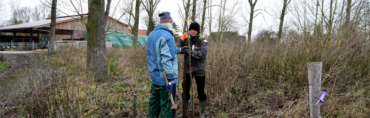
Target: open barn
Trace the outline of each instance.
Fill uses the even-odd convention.
[[[2,49],[7,49],[32,50],[42,48],[46,48],[48,45],[49,35],[51,20],[49,17],[48,19],[15,25],[0,27],[0,45]],[[67,16],[56,17],[56,31],[55,29],[56,36],[56,40],[83,40],[85,35],[83,34],[86,30],[85,24],[86,24],[88,17],[87,14]],[[107,20],[106,26],[107,30],[121,32],[128,32],[128,25],[116,19],[109,17]]]

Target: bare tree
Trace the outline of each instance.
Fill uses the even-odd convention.
[[[327,41],[329,42],[328,44],[328,48],[330,48],[330,43],[331,45],[330,41],[332,38],[332,30],[334,22],[334,16],[337,6],[337,1],[334,2],[334,0],[330,0],[330,7],[328,25],[328,36]],[[334,4],[334,8],[333,10],[333,6]]]
[[[350,20],[351,16],[352,4],[352,0],[347,0],[346,14],[345,25],[343,26],[348,27],[349,27],[349,23],[351,19]]]
[[[132,1],[125,1],[127,2],[123,4],[127,5],[129,6],[123,6],[123,10],[122,8],[123,14],[128,14],[126,18],[126,21],[130,28],[133,28],[134,26],[132,23],[132,21],[134,21],[135,24],[135,21],[133,20],[131,20],[135,17],[134,12],[134,4],[135,0],[130,0]]]
[[[249,21],[248,36],[248,43],[252,42],[251,41],[251,35],[252,31],[253,19],[255,16],[254,17],[255,7],[258,0],[255,0],[253,3],[253,0],[248,0],[248,2],[250,6],[250,17]]]
[[[67,16],[70,16],[70,12],[71,13],[74,15],[78,14],[76,15],[80,16],[80,18],[74,17],[70,17],[76,20],[79,20],[81,23],[82,24],[86,26],[86,22],[84,16],[84,12],[86,5],[83,3],[87,3],[88,0],[74,0],[76,1],[69,0],[69,2],[62,1],[56,9],[58,11],[56,15],[57,17],[59,12],[60,13]],[[42,4],[50,8],[52,7],[52,5],[51,0],[40,0]]]
[[[323,45],[325,43],[324,32],[324,21],[325,13],[324,8],[325,4],[324,6],[324,0],[321,0],[321,20],[319,21],[321,21],[319,29],[320,33],[320,38],[322,42],[321,44]]]
[[[203,2],[203,11],[202,15],[201,28],[201,33],[205,32],[204,31],[205,18],[207,7],[207,0],[203,0],[204,4]]]
[[[2,25],[14,25],[23,23],[27,23],[32,21],[36,21],[47,18],[48,16],[50,19],[51,7],[42,4],[39,4],[34,7],[19,7],[19,1],[11,1],[13,2],[9,2],[10,10],[10,19],[7,20],[2,22]],[[5,13],[4,9],[1,9],[0,8],[0,12],[3,13]],[[0,21],[4,18],[3,16],[0,20]],[[3,12],[1,12],[1,10],[3,10]],[[51,6],[51,2],[50,5]],[[2,3],[1,5],[3,5]],[[2,14],[4,15],[6,14]]]
[[[229,37],[228,36],[232,30],[237,31],[238,28],[236,24],[235,25],[236,21],[234,18],[235,14],[237,14],[240,9],[240,4],[238,0],[231,5],[231,8],[229,3],[233,3],[231,2],[227,2],[226,0],[222,0],[220,6],[218,20],[217,39],[216,37],[217,43],[225,39],[230,39],[223,36]],[[229,9],[230,8],[232,9]]]
[[[192,12],[192,16],[191,20],[194,22],[196,17],[196,0],[193,0],[192,7],[193,5]]]
[[[346,29],[345,38],[349,39],[353,39],[353,36],[357,36],[357,34],[359,31],[358,27],[360,23],[361,12],[365,6],[367,3],[368,5],[368,0],[359,0],[351,1],[353,0],[348,0],[347,3],[346,13],[346,17],[344,26]],[[351,13],[352,11],[353,13],[353,14]]]
[[[368,42],[369,40],[370,36],[369,29],[368,31],[369,27],[370,18],[369,20],[370,16],[370,4],[367,3],[365,8],[363,12],[363,16],[364,24],[363,23],[364,31],[365,39],[367,42],[365,43],[368,45],[367,41]]]
[[[52,0],[51,13],[51,20],[49,37],[50,37],[49,41],[48,50],[48,54],[50,54],[51,55],[54,51],[55,32],[56,18],[56,14],[57,0]]]
[[[283,6],[280,18],[280,21],[278,35],[278,41],[277,42],[279,43],[281,39],[282,29],[283,31],[284,18],[286,14],[286,10],[291,1],[292,0],[283,0]]]
[[[149,28],[147,26],[148,23],[149,25],[149,16],[145,15],[147,16],[143,16],[139,19],[143,20],[144,24],[147,24],[143,27]],[[153,17],[152,22],[157,23],[161,20],[160,19],[159,17]],[[154,15],[155,14],[159,14],[160,11],[155,11]]]
[[[226,16],[225,18],[226,5],[226,3],[227,5],[226,0],[221,0],[221,4],[220,5],[221,7],[219,12],[218,23],[218,29],[217,38],[217,42],[218,44],[220,40],[223,39],[224,26],[225,22],[224,23]]]
[[[188,24],[187,25],[186,19],[188,19],[189,15],[189,14],[191,3],[190,1],[192,0],[189,0],[185,1],[187,0],[182,0],[183,2],[183,6],[184,12],[183,12],[180,10],[178,11],[179,13],[182,18],[183,22],[183,32],[185,32],[188,30],[186,29]],[[178,4],[179,8],[182,8],[179,6]]]
[[[138,37],[138,32],[139,18],[139,12],[140,4],[140,0],[136,0],[135,15],[135,22],[133,30],[132,28],[132,33],[134,36],[133,47],[136,48]]]
[[[11,18],[7,21],[8,22],[4,24],[7,25],[13,25],[17,24],[26,23],[31,21],[31,16],[30,11],[31,13],[31,8],[29,7],[19,7],[19,6],[18,2],[10,2],[9,5],[11,9]]]
[[[76,17],[70,17],[72,18],[80,21],[80,23],[86,26],[87,24],[87,22],[85,20],[86,17],[83,15],[85,15],[86,7],[88,8],[89,7],[88,5],[90,4],[84,4],[90,2],[90,0],[69,0],[69,2],[64,2],[65,4],[63,9],[58,9],[58,11],[68,16],[70,16],[70,14],[65,11],[70,11],[74,15],[76,14],[80,16],[80,18]],[[111,0],[107,2],[114,5],[111,10],[111,8],[110,8],[108,12],[116,13],[109,16],[109,14],[106,18],[107,21],[108,17],[112,17],[118,20],[119,20],[124,16],[126,12],[119,13],[119,10],[123,11],[127,9],[123,8],[124,9],[119,8],[121,0],[118,0],[114,1]],[[106,24],[105,29],[107,31],[112,29],[116,24],[116,22],[107,22],[106,20]],[[110,4],[109,7],[111,7],[112,6]],[[44,0],[46,1],[48,0]]]
[[[156,8],[158,5],[160,1],[161,0],[144,0],[142,3],[145,10],[147,11],[149,19],[147,20],[149,20],[147,26],[148,27],[147,34],[148,34],[152,31],[153,31],[155,26],[155,22],[153,20],[154,10],[155,12]]]
[[[318,32],[317,34],[318,30],[317,25],[318,27],[317,21],[318,17],[318,13],[319,3],[320,5],[319,0],[317,0],[316,5],[315,21],[315,22],[314,26],[315,24],[314,29],[314,37],[315,43],[316,43]]]
[[[88,75],[93,74],[97,82],[98,81],[102,81],[107,76],[108,72],[106,64],[106,60],[105,55],[106,51],[105,38],[105,29],[106,23],[109,13],[111,2],[111,0],[107,0],[106,9],[107,10],[104,10],[105,0],[89,0],[88,5],[88,19],[86,27],[87,31],[87,35],[88,39],[87,40],[87,57],[86,66],[88,74]]]
[[[211,36],[212,32],[212,19],[213,21],[212,13],[212,9],[208,9],[208,16],[209,14],[208,19],[209,17],[208,25],[209,29],[208,27],[209,31],[209,39],[212,39],[212,34]],[[210,0],[208,4],[208,6],[211,6],[212,4],[212,0]]]
[[[47,6],[42,4],[38,4],[40,5],[36,5],[33,9],[32,12],[32,16],[31,16],[33,21],[38,21],[46,18],[51,17],[51,13],[50,15],[51,11],[50,11],[51,9]]]

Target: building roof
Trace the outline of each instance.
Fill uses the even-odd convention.
[[[14,25],[2,27],[0,27],[0,31],[3,32],[10,32],[14,30],[30,29],[39,30],[36,28],[40,28],[43,27],[43,30],[48,30],[48,28],[45,29],[45,27],[50,27],[51,20],[49,17],[48,19],[37,21],[26,23]],[[80,20],[81,19],[80,15],[74,15],[72,16],[65,16],[57,17],[56,20],[56,24],[58,24],[72,21],[76,20]],[[111,17],[108,17],[118,23],[123,25],[127,27],[128,27],[128,25],[117,20]],[[85,19],[87,19],[88,14],[82,14]],[[29,30],[28,32],[30,32]]]

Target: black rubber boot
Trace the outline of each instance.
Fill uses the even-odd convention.
[[[206,100],[202,101],[200,101],[200,118],[206,118],[204,116],[206,108]]]

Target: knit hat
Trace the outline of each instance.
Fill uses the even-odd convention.
[[[199,35],[200,31],[200,25],[196,22],[194,22],[190,24],[189,30],[190,32],[190,29],[193,29],[197,31]]]
[[[173,23],[173,21],[172,17],[171,17],[169,12],[163,12],[159,14],[160,19],[160,23]]]

